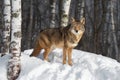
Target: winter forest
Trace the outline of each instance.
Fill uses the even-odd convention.
[[[65,27],[70,23],[71,18],[76,18],[74,19],[79,20],[83,17],[85,17],[86,22],[85,23],[85,32],[77,47],[75,47],[75,49],[93,53],[96,54],[101,54],[101,55],[115,59],[119,62],[120,60],[120,9],[120,0],[0,0],[0,50],[1,56],[5,56],[4,55],[9,53],[10,52],[12,56],[8,62],[8,70],[7,72],[8,76],[8,80],[16,80],[16,79],[19,75],[21,69],[20,60],[21,52],[28,49],[32,49],[34,47],[35,41],[36,38],[40,31],[48,28],[52,28]]]

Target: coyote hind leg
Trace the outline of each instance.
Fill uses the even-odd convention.
[[[45,49],[45,51],[43,55],[44,56],[44,60],[49,61],[48,58],[48,56],[51,51],[51,50],[52,49],[49,48]]]
[[[37,45],[34,49],[31,55],[29,56],[38,56],[42,48],[41,48],[39,44],[37,44]]]

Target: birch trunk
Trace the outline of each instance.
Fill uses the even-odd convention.
[[[21,67],[20,64],[20,60],[21,46],[21,0],[11,0],[12,4],[11,2],[12,6],[11,7],[12,10],[11,15],[12,13],[11,20],[11,28],[12,26],[11,31],[11,40],[10,47],[10,51],[12,55],[11,58],[8,63],[8,69],[7,74],[8,80],[16,80],[19,75]]]
[[[52,0],[50,1],[51,3],[51,17],[50,28],[54,28],[55,26],[55,18],[56,8],[55,10],[56,4],[56,0]]]
[[[84,0],[78,0],[77,2],[76,0],[76,5],[75,18],[79,20],[83,17],[84,17],[84,14],[85,2]]]
[[[4,17],[4,21],[3,34],[3,44],[2,51],[2,55],[8,54],[9,53],[9,49],[10,37],[10,27],[11,15],[11,11],[10,0],[4,0],[4,13],[3,11]]]
[[[80,15],[80,19],[85,16],[84,12],[86,11],[84,11],[85,7],[85,0],[82,0],[81,5],[81,10]]]
[[[108,39],[110,40],[108,40],[111,47],[109,47],[108,52],[109,53],[108,56],[113,57],[115,54],[115,58],[118,60],[119,60],[119,56],[118,49],[117,41],[115,32],[115,28],[114,15],[114,7],[117,1],[115,0],[114,1],[112,0],[110,2],[111,7],[110,8],[111,23],[110,26],[109,38]],[[109,56],[109,54],[110,54],[110,55]],[[113,56],[113,54],[114,54],[114,55]]]
[[[69,16],[69,12],[71,0],[62,0],[62,4],[61,17],[61,27],[66,27],[68,24]]]

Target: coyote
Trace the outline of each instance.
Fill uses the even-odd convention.
[[[81,38],[85,30],[84,26],[85,24],[85,18],[83,18],[79,21],[76,21],[73,17],[70,22],[70,25],[69,25],[65,27],[56,28],[46,29],[40,32],[39,36],[37,37],[35,46],[33,51],[31,55],[29,56],[38,56],[38,55],[41,50],[42,49],[46,50],[45,51],[43,55],[45,61],[46,59],[48,62],[48,56],[51,51],[56,48],[63,48],[63,64],[66,64],[66,57],[68,57],[68,64],[72,66],[72,49],[77,46],[77,45]]]

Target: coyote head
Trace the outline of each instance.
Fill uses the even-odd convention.
[[[85,24],[85,18],[83,18],[79,21],[76,21],[73,17],[71,20],[71,26],[70,30],[73,34],[78,35],[83,34],[85,30],[84,26]]]

